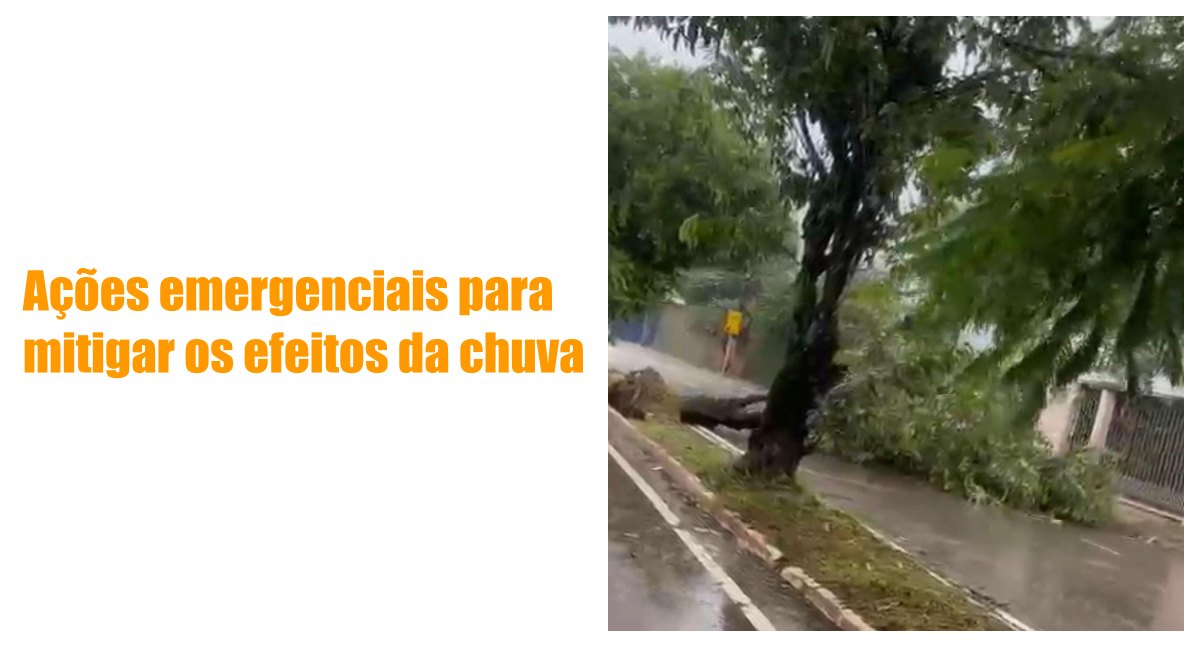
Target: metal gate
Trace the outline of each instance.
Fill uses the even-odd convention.
[[[1148,395],[1127,396],[1117,392],[1112,424],[1106,436],[1106,449],[1118,456],[1119,484],[1124,495],[1179,514],[1183,513],[1183,398]]]

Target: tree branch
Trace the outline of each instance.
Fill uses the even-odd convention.
[[[1099,54],[1070,47],[1058,48],[1049,48],[1011,38],[988,28],[989,35],[1005,48],[1036,57],[1050,58],[1061,61],[1078,60],[1094,64],[1107,65],[1120,74],[1134,80],[1144,80],[1145,76],[1140,70],[1130,68],[1126,63],[1116,56]],[[1045,74],[1051,74],[1032,59],[1025,59]],[[1105,39],[1112,34],[1107,32]]]
[[[814,168],[817,172],[819,178],[823,180],[827,176],[828,172],[823,160],[819,155],[811,136],[807,124],[807,115],[801,114],[797,119],[798,122],[803,144]]]

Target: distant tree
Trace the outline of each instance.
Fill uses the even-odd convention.
[[[679,272],[699,263],[737,265],[783,251],[790,222],[779,199],[778,180],[766,149],[738,126],[738,121],[708,73],[663,66],[642,57],[630,58],[611,52],[609,59],[609,189],[609,315],[611,319],[641,312],[672,289]]]
[[[1009,379],[1026,388],[1027,414],[1037,410],[1048,387],[1064,386],[1098,363],[1123,366],[1131,390],[1148,371],[1162,370],[1177,384],[1182,381],[1184,239],[1183,168],[1183,18],[1118,19],[1100,31],[1083,30],[1069,48],[1033,48],[1026,54],[1042,68],[1036,93],[998,120],[994,150],[984,160],[947,146],[925,159],[931,197],[916,224],[913,268],[927,287],[927,315],[951,326],[978,326],[992,331],[993,346],[984,366],[1000,366]]]

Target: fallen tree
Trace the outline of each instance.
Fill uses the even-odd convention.
[[[652,417],[714,427],[720,425],[738,429],[748,429],[756,427],[760,424],[767,396],[763,394],[734,397],[717,397],[702,395],[690,395],[680,396],[671,391],[660,374],[652,368],[646,368],[626,373],[610,371],[608,404],[628,418],[641,420]]]
[[[766,393],[747,396],[723,398],[704,396],[687,396],[679,398],[679,415],[682,422],[713,427],[720,425],[737,429],[750,429],[758,427],[761,422],[766,402]]]

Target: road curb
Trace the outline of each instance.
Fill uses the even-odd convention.
[[[1118,497],[1118,503],[1155,515],[1161,518],[1176,522],[1182,525],[1184,518],[1166,510],[1125,497]]]
[[[661,465],[662,471],[672,483],[686,494],[702,503],[719,524],[734,536],[740,545],[756,556],[794,588],[819,612],[840,629],[855,631],[875,631],[858,614],[849,608],[831,591],[822,586],[799,567],[790,565],[781,568],[783,555],[779,549],[768,542],[762,534],[750,527],[735,513],[719,505],[715,494],[705,488],[697,476],[690,472],[661,446],[645,435],[616,410],[609,406],[609,411],[621,421],[626,437],[651,456]]]
[[[948,577],[941,575],[925,564],[921,558],[886,535],[877,530],[854,515],[848,515],[864,530],[888,547],[908,557],[932,578],[947,587],[958,591],[970,602],[989,613],[997,620],[1011,629],[1018,631],[1034,631],[1034,629],[997,605],[989,604],[970,588]],[[729,452],[736,458],[741,455],[741,450],[710,430],[698,425],[689,425],[700,437]],[[838,507],[825,503],[832,508]],[[817,498],[823,501],[822,496]]]

